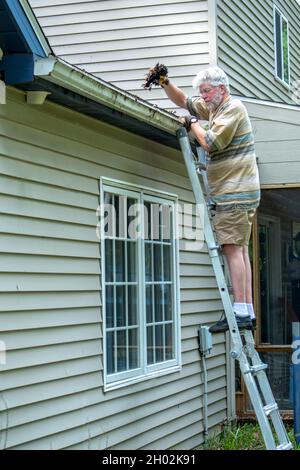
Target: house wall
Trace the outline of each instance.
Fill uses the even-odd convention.
[[[300,185],[300,114],[298,108],[288,107],[277,107],[271,104],[250,102],[244,102],[250,115],[253,128],[260,176],[260,180],[262,185],[270,184],[277,185],[287,184]]]
[[[294,103],[291,96],[293,92],[293,81],[299,80],[300,66],[300,58],[299,54],[300,42],[299,22],[300,18],[300,6],[297,0],[286,1],[282,0],[249,0],[245,1],[235,0],[217,0],[217,36],[218,64],[229,74],[232,93],[237,95],[287,103]],[[275,78],[274,40],[273,19],[273,7],[274,3],[289,21],[290,72],[290,89]]]
[[[135,0],[98,0],[94,1],[54,0],[30,0],[31,5],[55,53],[70,63],[139,96],[164,108],[173,108],[174,106],[166,97],[164,91],[159,88],[152,88],[151,93],[141,88],[146,71],[158,61],[167,65],[173,82],[182,88],[189,94],[194,94],[191,85],[192,79],[202,66],[204,67],[215,60],[214,0],[149,0],[145,3]]]
[[[0,205],[1,209],[0,226],[0,338],[7,346],[7,365],[1,364],[0,403],[0,444],[3,449],[140,449],[194,448],[203,441],[202,381],[197,338],[198,324],[216,321],[220,316],[221,303],[209,257],[205,248],[200,251],[190,243],[180,240],[180,264],[182,371],[107,392],[103,391],[102,318],[101,293],[100,248],[96,233],[96,209],[99,203],[99,177],[105,176],[178,194],[180,201],[194,202],[179,152],[47,102],[42,106],[26,105],[24,93],[9,89],[7,105],[0,107]],[[208,375],[209,428],[213,429],[226,418],[226,394],[225,345],[223,335],[215,335],[212,355],[207,359]]]

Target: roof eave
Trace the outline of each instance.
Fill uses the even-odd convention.
[[[136,119],[170,134],[175,135],[181,124],[178,117],[147,102],[133,95],[87,73],[71,65],[56,57],[51,56],[47,59],[37,60],[35,64],[35,76],[39,77],[72,91],[103,105],[121,112]]]

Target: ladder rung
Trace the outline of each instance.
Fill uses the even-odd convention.
[[[248,369],[250,370],[248,370],[244,373],[246,374],[248,373],[255,374],[260,371],[263,370],[267,369],[268,367],[268,365],[263,363],[258,365],[252,366]]]
[[[220,249],[220,245],[216,244],[214,245],[208,246],[208,249],[212,251],[213,250],[219,250]]]
[[[264,405],[264,409],[266,416],[270,415],[272,412],[277,411],[278,411],[278,406],[276,402],[274,402],[272,403],[265,406]]]
[[[287,443],[281,444],[276,447],[276,450],[288,450],[293,449],[293,446],[291,442]]]
[[[196,162],[195,164],[197,168],[197,170],[206,170],[206,166],[205,164],[200,162]]]

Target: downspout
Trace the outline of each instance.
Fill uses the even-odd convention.
[[[57,57],[50,56],[46,59],[39,59],[35,63],[34,75],[56,84],[106,106],[117,110],[149,124],[175,136],[177,129],[182,125],[177,117],[170,113],[153,105],[142,99],[123,90],[118,88],[111,84],[91,75],[86,72],[68,64]]]

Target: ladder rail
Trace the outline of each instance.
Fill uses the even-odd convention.
[[[240,332],[238,328],[233,310],[232,305],[219,255],[219,248],[216,244],[214,235],[209,216],[208,205],[205,199],[197,171],[196,166],[195,157],[192,151],[189,138],[186,129],[183,127],[177,131],[177,135],[185,162],[185,164],[194,195],[196,204],[203,205],[204,209],[204,219],[203,224],[204,236],[214,271],[230,332],[233,344],[232,357],[239,361],[239,365],[262,433],[266,448],[270,450],[276,450],[291,449],[292,445],[289,439],[284,426],[266,374],[264,365],[261,361],[255,347],[252,333],[246,330],[242,332],[246,346],[242,341]],[[200,169],[203,178],[207,196],[209,195],[207,177],[203,172],[204,170],[203,151],[201,148],[196,150],[201,164]],[[270,420],[273,424],[275,432],[271,429]],[[276,441],[275,436],[279,442],[279,446]],[[251,363],[248,362],[250,357]]]
[[[266,403],[270,403],[275,402],[272,390],[269,383],[266,373],[266,368],[265,368],[258,371],[255,375],[256,379],[261,390]],[[270,418],[277,433],[280,442],[285,441],[289,441],[288,435],[282,421],[278,407],[275,413],[271,412],[270,414]],[[254,341],[253,336],[250,332],[245,332],[246,340],[247,338],[248,354],[254,367],[258,367],[262,365],[262,363],[258,353],[255,349]]]

